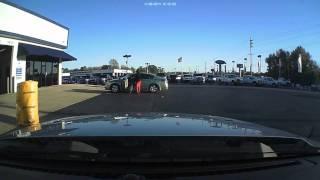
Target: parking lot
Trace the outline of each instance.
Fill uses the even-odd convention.
[[[118,112],[174,112],[183,113],[206,114],[229,117],[252,122],[284,130],[305,136],[320,140],[320,113],[319,109],[320,99],[320,93],[287,89],[255,87],[233,86],[201,85],[170,85],[168,92],[156,94],[146,93],[140,95],[123,93],[114,94],[104,90],[103,86],[85,85],[70,84],[70,85],[55,86],[42,88],[39,89],[39,109],[42,122],[62,117],[81,115],[98,114]],[[6,95],[0,95],[0,103],[1,133],[15,127],[15,94],[8,94]]]

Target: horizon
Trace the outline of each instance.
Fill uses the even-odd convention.
[[[149,1],[142,0],[124,1],[109,0],[105,1],[96,0],[92,1],[77,1],[73,0],[65,1],[43,1],[31,0],[27,1],[19,0],[10,0],[12,2],[35,12],[66,26],[70,29],[69,47],[65,50],[79,60],[64,63],[64,68],[74,69],[84,66],[90,67],[106,65],[113,57],[121,65],[125,65],[124,54],[131,54],[128,65],[136,68],[144,66],[146,62],[158,66],[163,67],[168,71],[181,70],[185,71],[198,69],[204,72],[205,62],[210,70],[215,59],[223,59],[228,63],[227,70],[232,70],[232,60],[242,64],[244,58],[249,58],[249,38],[253,38],[253,71],[257,71],[257,55],[262,54],[262,71],[266,72],[266,64],[263,59],[280,48],[290,52],[298,46],[304,47],[311,55],[313,60],[320,65],[320,55],[318,46],[320,37],[320,24],[314,21],[320,17],[320,12],[316,10],[320,2],[295,0],[296,1],[261,1],[257,2],[246,0],[234,2],[230,0],[224,1],[185,1],[181,0],[169,1],[160,0],[155,2],[166,3],[176,3],[169,5],[149,5]],[[177,58],[183,57],[182,63],[178,65]]]

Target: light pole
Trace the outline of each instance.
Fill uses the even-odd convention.
[[[126,58],[126,65],[128,68],[128,58],[132,57],[130,56],[132,55],[126,54],[122,56],[125,58]]]
[[[233,65],[232,70],[233,73],[234,71],[234,69],[235,61],[232,61]]]
[[[148,75],[149,71],[148,73],[148,66],[151,64],[149,63],[145,63],[146,65],[146,72]]]
[[[246,72],[246,70],[247,58],[244,58],[244,72]]]
[[[258,69],[260,75],[261,72],[261,55],[256,56],[259,58],[258,65]]]

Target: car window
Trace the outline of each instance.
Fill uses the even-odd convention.
[[[152,79],[155,77],[153,75],[147,74],[141,74],[138,76],[142,79]]]

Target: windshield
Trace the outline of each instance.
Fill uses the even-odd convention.
[[[75,141],[88,144],[100,150],[107,156],[107,146],[100,144],[105,142],[103,138],[109,138],[124,132],[131,141],[123,139],[114,141],[114,153],[122,148],[117,157],[124,154],[124,150],[130,151],[131,146],[136,153],[140,147],[142,154],[134,154],[129,158],[154,157],[149,154],[160,153],[159,159],[176,156],[181,150],[181,159],[192,152],[183,149],[193,149],[199,153],[208,153],[217,146],[215,153],[223,158],[241,160],[236,152],[244,146],[251,146],[253,142],[246,139],[254,138],[255,147],[261,143],[271,148],[273,153],[277,151],[288,153],[293,146],[294,153],[310,152],[306,146],[315,147],[316,142],[320,141],[320,23],[316,20],[320,19],[319,2],[315,0],[308,1],[300,0],[285,1],[219,0],[81,0],[56,1],[52,0],[41,1],[36,0],[0,0],[0,134],[4,135],[0,140],[0,151],[10,154],[10,146],[5,145],[15,140],[14,147],[20,147],[16,143],[24,144],[29,153],[38,147],[34,152],[49,151],[50,147],[57,146],[54,138],[65,140],[68,147]],[[108,116],[113,115],[110,119],[90,120],[84,123],[75,123],[79,119],[97,115]],[[143,117],[149,113],[161,113],[161,120]],[[198,121],[193,115],[213,116],[207,121]],[[152,141],[139,139],[133,141],[135,135],[153,137]],[[183,132],[195,145],[186,145],[187,138],[176,138]],[[261,141],[265,138],[271,138],[277,145]],[[8,133],[19,132],[19,136],[8,138]],[[24,143],[23,139],[41,139],[33,144],[31,140]],[[170,143],[162,136],[171,136],[174,142]],[[217,137],[236,138],[225,142]],[[143,151],[144,147],[152,148],[153,152]],[[60,118],[73,118],[62,123]],[[243,123],[250,123],[250,128],[244,128]],[[73,133],[82,131],[81,138]],[[134,114],[135,120],[130,120],[130,113]],[[113,139],[109,140],[108,147],[112,146]],[[41,143],[50,144],[43,149]],[[99,134],[98,140],[90,137]],[[173,112],[179,114],[171,118]],[[21,152],[13,150],[17,156]],[[59,158],[67,158],[63,153]],[[300,140],[288,146],[294,140]],[[151,128],[147,123],[154,123]],[[225,151],[230,154],[220,155]],[[206,150],[205,143],[210,145]],[[100,133],[105,131],[113,134]],[[160,136],[159,140],[153,136]],[[216,143],[210,144],[210,140]]]

